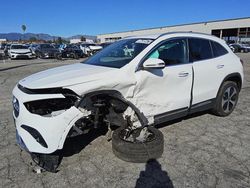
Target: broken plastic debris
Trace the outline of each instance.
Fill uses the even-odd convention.
[[[44,169],[41,169],[43,168],[36,166],[38,167],[34,167],[33,172],[37,174],[42,174],[40,173],[44,172]]]

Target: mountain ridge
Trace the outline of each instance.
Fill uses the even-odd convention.
[[[50,40],[54,40],[61,36],[54,36],[49,34],[43,33],[21,33],[15,32],[11,32],[9,33],[0,33],[0,39],[6,39],[10,41],[16,41],[21,39],[22,40],[28,40],[32,37],[34,37],[41,40],[46,40],[46,41]],[[86,35],[73,35],[75,36],[66,37],[62,37],[62,38],[67,40],[81,38],[81,36],[85,37],[87,39],[95,40],[96,38],[96,36]]]

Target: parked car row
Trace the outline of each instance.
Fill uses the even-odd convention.
[[[55,59],[70,58],[77,59],[79,58],[91,56],[104,48],[100,45],[99,45],[92,43],[70,44],[60,44],[62,45],[54,44],[44,43],[42,44],[1,44],[0,49],[0,53],[1,57],[8,57],[12,59],[25,58],[25,59],[38,58],[57,58]]]

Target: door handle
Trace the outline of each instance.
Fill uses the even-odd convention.
[[[177,75],[180,77],[186,77],[190,74],[187,72],[181,72]]]
[[[224,67],[224,65],[222,64],[218,65],[217,64],[217,69],[220,69]]]

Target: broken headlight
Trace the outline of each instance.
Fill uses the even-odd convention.
[[[25,106],[28,111],[34,114],[45,116],[49,117],[58,115],[65,111],[74,105],[78,97],[70,95],[72,96],[65,96],[65,98],[61,98],[49,99],[33,101],[24,103]]]

